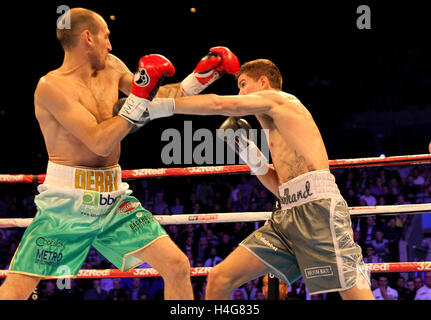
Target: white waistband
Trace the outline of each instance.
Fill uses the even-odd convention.
[[[299,176],[279,186],[280,202],[282,209],[286,209],[303,204],[307,202],[325,198],[340,196],[340,192],[333,176],[328,169],[312,171]]]
[[[74,167],[57,164],[50,161],[49,160],[47,168],[46,177],[44,183],[46,185],[76,189],[80,189],[101,192],[112,192],[121,190],[121,167],[118,165],[110,167],[100,168]]]

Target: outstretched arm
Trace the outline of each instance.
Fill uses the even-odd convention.
[[[175,99],[175,113],[180,114],[212,115],[241,116],[259,114],[268,112],[277,105],[277,102],[265,94],[258,93],[254,94],[233,96],[222,96],[213,94],[201,95],[179,98]]]

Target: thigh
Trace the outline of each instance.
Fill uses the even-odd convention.
[[[157,239],[147,246],[133,253],[133,256],[147,263],[161,274],[165,274],[169,272],[174,264],[179,261],[183,261],[186,257],[184,253],[180,249],[168,236],[164,236]]]
[[[22,274],[14,273],[9,272],[4,282],[0,288],[0,299],[8,299],[6,298],[17,299],[18,297],[21,299],[27,299],[31,294],[40,281],[40,277],[35,277]]]
[[[220,274],[224,277],[229,279],[233,286],[237,287],[249,281],[269,273],[273,270],[247,249],[240,245],[221,262],[214,267],[219,275]]]
[[[136,253],[144,248],[151,246],[160,238],[167,236],[167,232],[154,217],[149,211],[143,208],[138,199],[131,196],[127,196],[122,199],[112,208],[110,213],[103,222],[102,227],[102,231],[97,236],[93,244],[94,247],[106,258],[118,268],[125,271],[135,267],[146,261],[136,257]]]

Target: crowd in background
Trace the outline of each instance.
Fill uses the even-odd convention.
[[[156,215],[164,215],[231,212],[273,211],[275,197],[263,187],[255,176],[247,175],[229,175],[227,176],[166,178],[133,180],[128,182],[135,195],[142,203],[144,207]],[[401,205],[411,203],[431,203],[431,168],[424,166],[404,166],[402,167],[347,169],[333,170],[339,188],[349,206]],[[189,258],[191,267],[212,267],[221,261],[250,233],[264,222],[237,223],[220,223],[177,225],[166,225],[165,229],[173,240]],[[70,289],[60,290],[56,280],[43,280],[39,287],[39,299],[122,300],[152,300],[163,299],[163,282],[162,278],[108,279],[70,279]],[[388,262],[400,261],[399,242],[410,222],[411,215],[399,214],[362,217],[351,216],[355,242],[361,246],[365,263]],[[412,300],[421,298],[417,293],[422,287],[429,292],[423,296],[431,300],[431,273],[409,273],[407,277],[399,272],[398,273],[372,274],[371,284],[375,298],[384,299]],[[32,218],[36,212],[34,201],[34,186],[27,184],[0,184],[0,218]],[[0,228],[0,269],[7,269],[24,231],[24,228]],[[232,300],[253,300],[266,299],[262,277],[245,284],[233,292]],[[303,280],[300,279],[288,287],[285,299],[313,299],[321,300],[340,299],[338,293],[309,295]],[[82,269],[99,269],[116,268],[92,247]],[[206,276],[192,277],[195,299],[204,299],[205,295]],[[422,261],[431,261],[431,238],[427,234],[422,245]],[[144,263],[140,268],[150,267]]]

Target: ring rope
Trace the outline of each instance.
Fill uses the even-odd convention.
[[[76,276],[71,276],[68,278],[86,279],[118,278],[123,278],[160,277],[160,274],[154,268],[143,268],[139,269],[132,269],[124,272],[118,269],[81,269]],[[403,262],[381,263],[369,263],[365,264],[366,269],[371,273],[391,273],[414,272],[424,272],[431,271],[431,261],[427,261],[423,262]],[[192,267],[190,270],[190,276],[207,276],[214,267]],[[0,270],[0,278],[4,278],[8,275],[8,270]],[[46,276],[43,280],[56,279],[59,277],[52,277]],[[68,279],[67,275],[63,277]]]
[[[271,216],[273,212],[232,212],[230,213],[212,213],[190,214],[162,215],[152,215],[163,225],[186,224],[224,223],[235,222],[246,222],[267,221]],[[353,216],[378,215],[392,215],[405,213],[408,214],[415,214],[431,212],[431,203],[425,203],[423,204],[389,205],[377,206],[349,207],[350,215]],[[0,220],[0,228],[25,227],[29,226],[33,219],[33,218],[4,218]]]
[[[247,165],[228,165],[224,166],[203,166],[197,167],[175,168],[142,169],[122,170],[122,180],[142,178],[169,177],[212,175],[223,174],[246,173],[250,172],[250,167]],[[329,165],[330,169],[337,169],[359,167],[392,166],[418,164],[431,164],[431,154],[422,154],[417,155],[394,156],[383,158],[377,157],[349,159],[329,160]],[[34,175],[28,174],[0,174],[0,183],[42,183],[45,179],[45,174]]]

